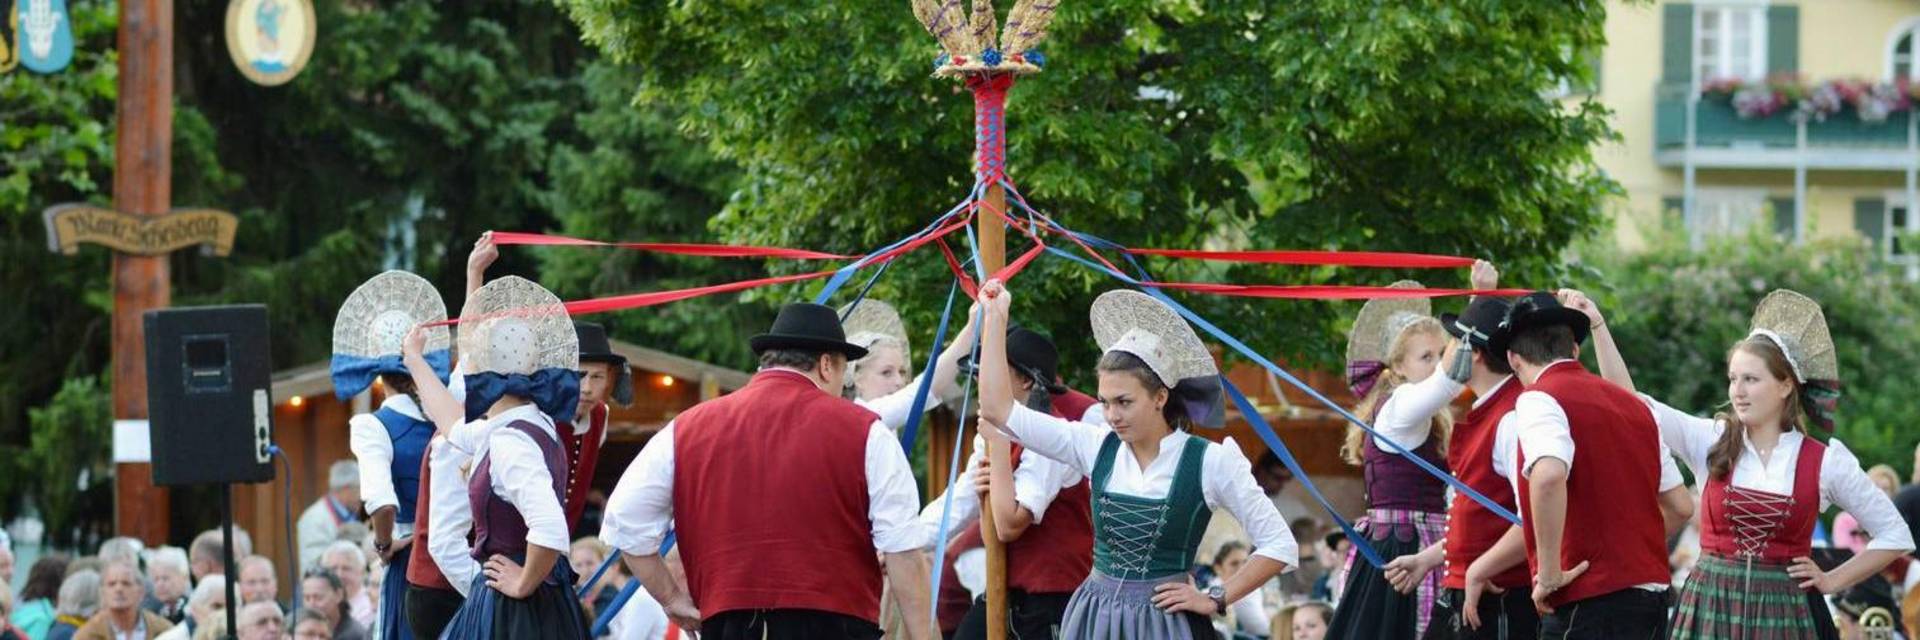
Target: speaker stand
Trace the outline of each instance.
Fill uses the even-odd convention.
[[[228,634],[227,639],[232,640],[238,637],[237,612],[241,607],[237,592],[239,572],[236,558],[233,531],[234,522],[231,483],[220,483],[221,493],[221,520],[225,574],[225,588],[228,605],[225,609]]]

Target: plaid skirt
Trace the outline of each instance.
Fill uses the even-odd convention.
[[[1680,589],[1679,601],[1670,626],[1672,638],[1762,640],[1837,639],[1830,612],[1820,594],[1805,592],[1787,573],[1788,564],[1740,560],[1705,554]]]
[[[1427,575],[1411,595],[1398,593],[1385,578],[1383,570],[1372,566],[1351,549],[1345,561],[1347,579],[1327,637],[1343,640],[1372,640],[1384,638],[1415,638],[1423,634],[1430,621],[1433,605],[1440,591],[1444,570],[1438,568]],[[1370,509],[1367,516],[1356,522],[1356,527],[1387,562],[1403,555],[1416,553],[1444,537],[1447,513],[1394,509]]]

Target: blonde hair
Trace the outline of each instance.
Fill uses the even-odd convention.
[[[1291,605],[1282,608],[1270,618],[1270,631],[1269,636],[1270,640],[1292,640],[1292,620],[1296,607]]]
[[[1375,385],[1354,409],[1353,413],[1371,422],[1379,408],[1397,387],[1408,382],[1394,367],[1408,355],[1412,335],[1432,335],[1445,340],[1445,333],[1439,321],[1431,317],[1422,317],[1409,325],[1395,336],[1388,350],[1386,365]],[[1366,433],[1356,425],[1349,425],[1340,454],[1348,464],[1362,465]],[[1433,416],[1429,439],[1436,441],[1443,455],[1453,423],[1452,413],[1444,407]],[[1436,367],[1432,375],[1446,375]]]
[[[1889,499],[1896,493],[1902,484],[1899,479],[1899,475],[1895,469],[1889,465],[1885,464],[1876,464],[1866,472],[1871,480],[1886,479],[1891,485],[1893,489],[1887,490]]]

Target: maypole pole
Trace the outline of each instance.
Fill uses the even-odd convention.
[[[996,17],[991,0],[973,0],[970,13],[960,0],[911,0],[915,15],[945,50],[936,60],[936,76],[963,78],[973,95],[975,104],[975,189],[980,198],[977,211],[979,267],[984,274],[993,274],[1005,267],[1005,216],[1006,136],[1005,111],[1006,96],[1016,77],[1038,72],[1045,59],[1033,47],[1043,38],[1059,0],[1018,0],[1007,16],[1006,26],[995,43]],[[1003,640],[1007,637],[1008,594],[1006,580],[1006,552],[996,530],[992,496],[982,501],[981,532],[987,559],[986,639]],[[988,440],[988,460],[1008,459],[1006,441]]]

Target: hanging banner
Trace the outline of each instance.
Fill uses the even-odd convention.
[[[0,0],[0,73],[9,72],[17,66],[19,59],[17,48],[17,38],[19,17],[14,5],[14,0]]]
[[[44,213],[50,250],[67,255],[76,255],[81,243],[102,245],[124,253],[144,255],[160,255],[192,245],[205,245],[214,256],[226,256],[231,250],[237,227],[237,218],[230,213],[207,209],[183,209],[159,216],[134,215],[84,204],[64,204],[49,208]]]
[[[231,0],[226,17],[226,36],[229,52],[238,69],[251,81],[264,86],[276,86],[292,80],[306,65],[312,53],[316,36],[315,12],[310,0]]]
[[[21,66],[38,73],[49,74],[62,70],[71,62],[74,44],[66,0],[13,0],[14,7],[8,12],[14,19],[13,53]]]

